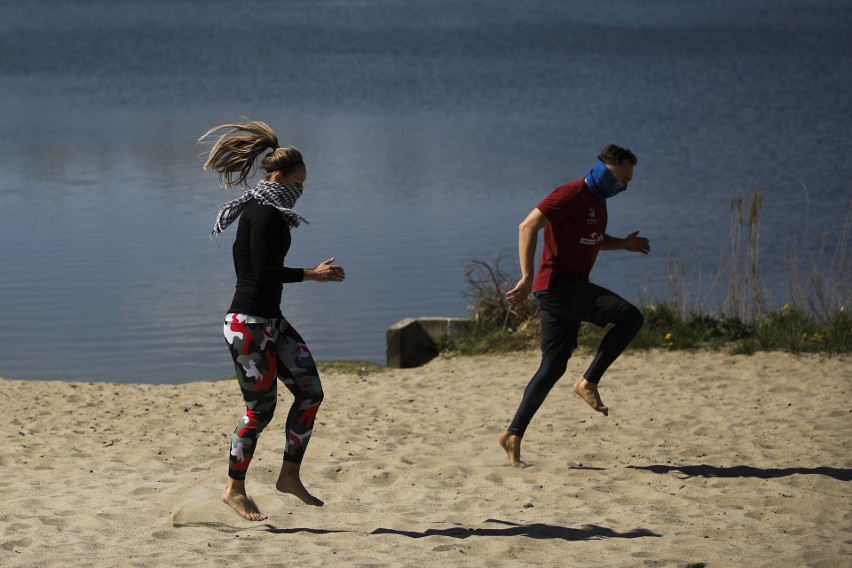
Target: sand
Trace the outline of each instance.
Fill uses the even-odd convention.
[[[437,566],[507,567],[522,566],[613,567],[852,566],[852,457],[850,453],[852,366],[849,359],[762,353],[751,356],[657,351],[627,354],[617,361],[600,386],[610,416],[596,414],[570,390],[589,358],[578,353],[536,417],[525,437],[522,456],[528,467],[510,467],[496,440],[508,423],[537,361],[537,353],[437,359],[424,367],[366,375],[327,372],[323,379],[326,395],[302,471],[304,483],[327,504],[320,510],[274,490],[284,439],[282,430],[289,394],[281,388],[279,414],[264,434],[249,472],[248,490],[270,519],[257,523],[244,521],[218,500],[226,475],[228,437],[243,411],[236,383],[225,379],[172,386],[0,380],[0,421],[8,444],[0,456],[0,566],[241,566],[404,567]]]

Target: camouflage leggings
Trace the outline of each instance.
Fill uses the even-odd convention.
[[[272,419],[277,401],[277,376],[295,397],[286,421],[285,461],[300,463],[310,438],[316,413],[323,398],[321,383],[313,357],[299,334],[284,318],[271,319],[228,313],[225,320],[224,334],[234,361],[237,377],[247,408],[246,413],[234,431],[230,446],[229,475],[232,479],[244,480],[260,434]]]

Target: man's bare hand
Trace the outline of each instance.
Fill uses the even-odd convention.
[[[506,297],[510,305],[516,305],[521,303],[527,299],[532,290],[532,282],[530,279],[522,278],[513,289],[507,292]]]
[[[639,252],[645,254],[649,254],[650,250],[650,241],[646,238],[638,236],[639,231],[636,231],[627,236],[625,246],[625,250],[632,252]]]

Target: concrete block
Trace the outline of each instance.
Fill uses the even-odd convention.
[[[424,364],[438,355],[438,343],[446,339],[457,342],[468,336],[472,328],[473,320],[469,318],[434,318],[406,318],[388,329],[386,333],[387,355],[387,366],[395,368],[410,368],[419,366]]]

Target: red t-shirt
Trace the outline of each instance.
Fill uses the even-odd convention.
[[[607,213],[606,204],[597,202],[583,179],[557,188],[536,207],[551,223],[544,228],[544,244],[540,266],[534,281],[533,292],[549,289],[556,274],[571,278],[589,280],[589,275],[602,244],[607,223]]]

